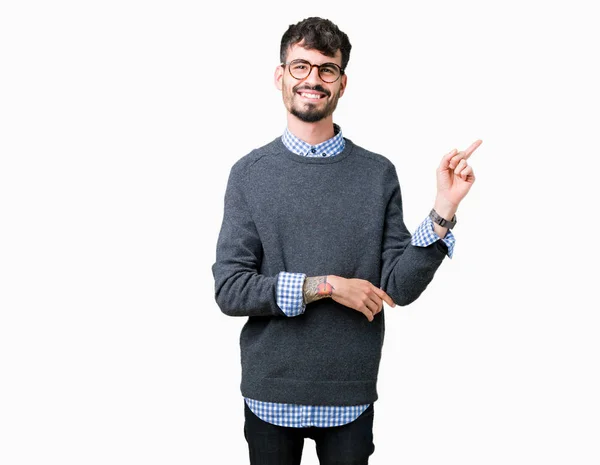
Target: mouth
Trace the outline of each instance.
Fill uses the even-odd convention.
[[[300,96],[304,99],[312,101],[318,101],[326,98],[328,96],[324,93],[319,91],[305,89],[301,89],[297,91],[296,90],[296,94]]]

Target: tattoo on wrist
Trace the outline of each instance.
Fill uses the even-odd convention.
[[[317,277],[306,277],[303,287],[303,293],[304,303],[307,304],[326,297],[331,297],[334,288],[331,284],[327,282],[327,276],[321,276]]]

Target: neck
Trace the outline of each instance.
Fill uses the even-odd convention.
[[[318,122],[312,123],[307,123],[302,121],[290,113],[288,113],[288,130],[298,138],[311,145],[316,145],[325,141],[333,137],[334,135],[333,119],[331,115]]]

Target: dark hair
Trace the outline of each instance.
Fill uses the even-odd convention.
[[[334,57],[338,49],[341,51],[342,61],[341,67],[345,69],[349,61],[350,56],[351,46],[347,35],[338,28],[334,23],[329,20],[317,17],[310,17],[301,21],[294,25],[290,25],[288,29],[283,35],[281,40],[280,55],[280,59],[282,63],[286,61],[287,52],[289,47],[303,41],[303,47],[307,49],[313,49],[318,51],[327,56]]]

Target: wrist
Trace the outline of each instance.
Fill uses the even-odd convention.
[[[459,206],[448,201],[442,196],[438,195],[436,198],[433,209],[443,218],[447,220],[451,220],[456,213]]]
[[[327,279],[327,283],[331,284],[332,291],[332,295],[335,291],[337,287],[338,288],[340,281],[342,278],[338,276],[334,275],[327,275],[326,277]]]

